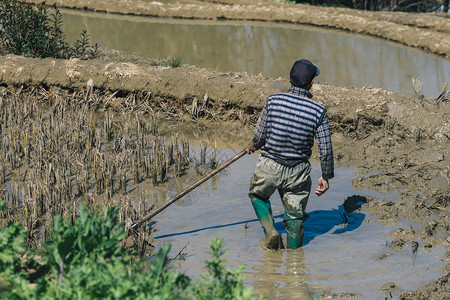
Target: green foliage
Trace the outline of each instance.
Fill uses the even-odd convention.
[[[216,239],[209,243],[210,247],[210,252],[212,256],[212,260],[206,260],[206,266],[208,270],[208,274],[203,276],[197,283],[196,287],[194,290],[195,299],[253,299],[253,292],[251,288],[244,289],[243,282],[244,278],[241,273],[245,270],[245,265],[239,266],[237,270],[226,269],[226,261],[221,258],[227,251],[223,249],[223,241],[217,237]]]
[[[109,260],[93,260],[92,257],[84,259],[61,278],[51,277],[46,280],[41,282],[37,288],[33,291],[28,296],[32,298],[57,299],[174,299],[181,298],[189,282],[186,276],[173,272],[165,272],[164,267],[170,245],[160,249],[156,256],[152,260],[150,269],[145,269],[145,265],[140,262],[130,263],[129,258],[116,258]]]
[[[0,3],[0,18],[2,26],[2,40],[3,44],[6,49],[13,49],[14,52],[30,56],[41,48],[44,53],[48,51],[46,43],[48,39],[47,35],[49,31],[46,20],[46,11],[45,7],[41,6],[35,10],[31,5],[25,5],[21,2],[15,1],[2,0]]]
[[[80,39],[75,41],[71,50],[72,50],[73,55],[77,57],[96,57],[100,54],[99,53],[98,45],[96,43],[93,47],[89,46],[89,35],[88,35],[86,30],[83,30],[80,35]]]
[[[3,292],[7,292],[15,286],[20,288],[26,287],[27,280],[24,279],[25,273],[22,267],[26,265],[26,260],[22,259],[26,251],[25,240],[26,232],[22,225],[14,223],[0,231],[0,299]],[[5,210],[6,206],[2,200],[0,200],[0,210]]]
[[[98,54],[97,46],[89,47],[86,31],[82,32],[81,39],[76,41],[72,47],[65,42],[65,37],[61,29],[62,25],[62,16],[58,9],[50,9],[44,5],[34,6],[15,0],[0,0],[0,54],[8,53],[27,56],[38,57],[47,57],[64,58],[75,57],[88,58],[93,57]]]
[[[89,213],[84,206],[80,206],[79,213],[79,218],[72,224],[68,218],[64,223],[60,215],[56,216],[52,233],[52,240],[45,243],[44,246],[47,252],[46,258],[49,265],[53,270],[58,270],[58,274],[66,270],[83,258],[90,257],[95,261],[100,258],[105,259],[113,257],[119,257],[125,254],[124,248],[117,246],[122,239],[126,236],[122,225],[118,221],[118,207],[110,209],[106,208],[103,216],[98,212]]]
[[[0,274],[8,275],[19,272],[21,266],[20,255],[25,252],[25,238],[26,233],[25,229],[21,225],[17,223],[13,223],[6,228],[0,231]]]
[[[294,0],[298,3],[301,3],[322,6],[327,6],[346,7],[365,10],[379,11],[382,10],[398,11],[415,12],[426,12],[435,10],[443,4],[438,0],[420,0],[422,1],[414,0]]]
[[[221,258],[226,252],[220,239],[215,239],[210,245],[212,259],[205,262],[209,273],[194,281],[185,275],[166,269],[170,245],[164,245],[150,261],[150,265],[144,261],[133,261],[131,256],[126,250],[119,246],[119,242],[125,237],[122,227],[118,222],[118,208],[108,209],[103,215],[98,212],[91,212],[80,206],[79,217],[71,224],[70,220],[62,221],[60,216],[55,218],[51,241],[45,243],[42,251],[43,255],[40,265],[48,268],[40,268],[40,276],[34,281],[29,278],[37,278],[24,271],[29,263],[23,260],[26,251],[25,242],[26,231],[17,223],[0,230],[0,299],[7,299],[250,299],[254,296],[252,289],[243,287],[243,265],[235,271],[227,269],[225,261]],[[0,201],[0,208],[4,206]]]

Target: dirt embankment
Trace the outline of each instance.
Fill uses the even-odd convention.
[[[252,76],[245,74],[222,73],[193,67],[173,68],[167,67],[153,67],[150,60],[128,56],[122,59],[117,57],[112,53],[112,57],[106,56],[96,60],[81,60],[77,59],[61,60],[51,58],[37,59],[11,55],[0,57],[0,81],[4,84],[46,86],[57,86],[70,89],[83,88],[90,86],[104,90],[112,90],[124,93],[150,91],[154,96],[184,101],[208,94],[210,98],[220,101],[230,102],[234,105],[247,101],[246,106],[259,106],[264,103],[267,94],[274,91],[276,87],[280,87],[285,83],[280,80],[268,80],[262,83],[264,77]]]
[[[355,33],[369,35],[394,41],[409,46],[414,47],[449,58],[450,54],[450,21],[444,14],[421,14],[382,12],[368,12],[341,8],[319,7],[297,4],[296,5],[258,0],[226,0],[210,2],[204,1],[183,1],[172,3],[167,3],[139,0],[102,0],[98,1],[86,0],[46,0],[46,4],[61,7],[79,9],[87,9],[102,12],[169,18],[240,20],[252,20],[312,25],[339,29]],[[41,0],[25,0],[25,2],[37,4],[45,2]]]

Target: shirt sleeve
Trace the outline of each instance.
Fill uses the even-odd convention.
[[[253,140],[253,144],[255,148],[255,149],[259,149],[265,144],[267,136],[267,126],[268,106],[268,102],[270,101],[267,101],[262,111],[257,123],[255,127]]]
[[[330,179],[334,177],[334,166],[332,145],[331,140],[331,136],[328,117],[327,113],[325,110],[322,120],[321,124],[317,127],[315,135],[317,143],[318,143],[320,160],[322,172],[322,177],[326,180]]]

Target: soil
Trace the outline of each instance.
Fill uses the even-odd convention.
[[[424,250],[443,245],[449,250],[442,260],[447,262],[442,277],[414,292],[404,292],[400,298],[413,299],[450,299],[450,262],[449,172],[450,106],[448,98],[440,101],[418,95],[403,95],[372,88],[354,88],[315,84],[312,91],[315,100],[325,105],[328,111],[333,132],[332,136],[336,165],[349,166],[361,171],[353,183],[355,189],[366,188],[383,193],[395,191],[398,195],[394,202],[372,197],[362,208],[379,218],[382,224],[395,225],[399,219],[410,219],[415,225],[410,228],[399,228],[391,233],[393,240],[389,246],[393,249],[400,249],[411,243]],[[220,128],[224,135],[232,136],[239,148],[243,148],[251,137],[253,127],[268,95],[288,88],[288,81],[284,78],[274,79],[240,73],[225,73],[187,66],[176,68],[152,66],[150,59],[109,52],[94,60],[79,60],[36,59],[10,55],[0,56],[0,84],[9,87],[40,86],[50,89],[56,87],[72,90],[92,87],[117,92],[114,97],[116,103],[123,101],[131,94],[139,101],[146,104],[163,117],[185,125],[204,128],[205,135]],[[444,15],[432,14],[373,13],[342,9],[269,3],[256,0],[213,3],[195,1],[162,4],[157,2],[117,0],[111,1],[50,1],[46,4],[54,3],[65,7],[151,16],[214,19],[241,19],[291,22],[338,28],[354,32],[379,36],[445,56],[450,57],[450,23]],[[317,150],[312,159],[317,159]]]

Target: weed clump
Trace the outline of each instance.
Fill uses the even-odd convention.
[[[34,6],[15,0],[0,0],[0,54],[12,54],[35,57],[40,57],[69,58],[73,57],[86,58],[92,58],[98,56],[99,50],[97,45],[90,46],[88,36],[85,30],[82,32],[79,39],[72,46],[65,42],[65,36],[61,29],[62,25],[62,16],[59,10],[43,5]]]
[[[163,59],[156,59],[151,61],[151,65],[154,66],[161,66],[166,67],[177,68],[182,66],[182,58],[178,56],[170,56],[170,57]]]

